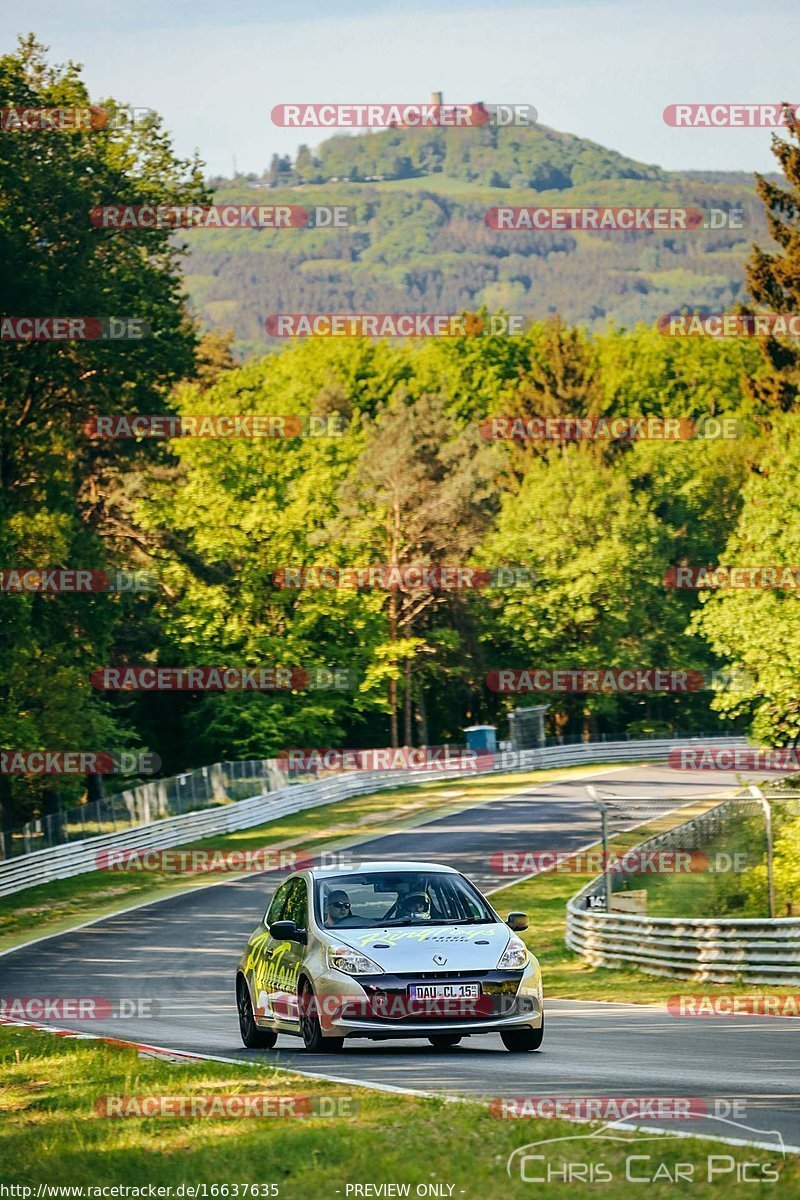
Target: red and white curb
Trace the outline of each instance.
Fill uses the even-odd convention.
[[[0,1025],[33,1029],[60,1037],[76,1040],[93,1040],[118,1048],[137,1049],[140,1057],[155,1058],[173,1062],[180,1062],[185,1060],[205,1061],[213,1057],[187,1051],[178,1051],[121,1038],[116,1038],[105,1035],[67,1029],[40,1022],[0,1017]],[[222,1058],[216,1061],[240,1063],[244,1060]]]

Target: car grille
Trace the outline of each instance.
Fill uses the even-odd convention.
[[[357,977],[369,1000],[369,1011],[354,1012],[353,1018],[372,1022],[379,1021],[393,1027],[441,1022],[449,1024],[459,1023],[493,1022],[518,1010],[517,992],[523,971],[442,971]],[[481,996],[476,999],[441,999],[426,1001],[413,1001],[409,999],[409,986],[414,984],[458,982],[459,981],[481,983]]]

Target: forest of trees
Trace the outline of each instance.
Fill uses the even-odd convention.
[[[156,586],[144,593],[62,595],[0,593],[0,748],[148,748],[162,757],[164,774],[217,760],[269,756],[288,746],[459,743],[468,723],[503,720],[518,699],[487,688],[486,673],[500,667],[741,669],[746,683],[683,695],[550,694],[549,731],[562,734],[745,729],[767,744],[787,744],[799,736],[797,593],[770,591],[679,592],[664,585],[666,568],[682,564],[800,564],[796,514],[800,463],[798,353],[786,344],[666,338],[646,324],[591,333],[555,315],[516,337],[480,335],[406,342],[313,339],[239,364],[226,337],[201,331],[186,311],[180,246],[168,229],[117,233],[93,229],[87,215],[98,203],[207,203],[200,164],[177,159],[156,117],[134,129],[2,138],[0,145],[0,251],[4,260],[3,315],[136,315],[153,330],[142,342],[0,342],[0,569],[24,566],[146,569]],[[102,693],[90,681],[98,667],[140,665],[347,667],[356,679],[344,690]],[[738,437],[722,440],[515,443],[486,440],[480,423],[495,415],[736,417]],[[522,566],[532,574],[531,586],[470,591],[281,588],[274,575],[286,566],[388,564]],[[795,128],[775,150],[793,190],[758,183],[776,250],[752,252],[747,283],[755,306],[792,313],[800,299],[798,212],[800,141]],[[87,433],[86,421],[106,413],[208,415],[257,413],[337,420],[335,436],[102,440]],[[49,67],[41,47],[30,41],[0,60],[0,88],[20,105],[81,105],[90,100],[76,70]],[[82,778],[0,777],[5,823],[85,792]],[[287,269],[284,311],[302,310],[302,271]],[[440,229],[432,201],[431,224],[454,242],[469,222]],[[396,270],[387,233],[383,273]]]
[[[296,157],[275,155],[260,180],[257,174],[213,181],[217,200],[234,203],[338,204],[349,207],[349,227],[276,231],[198,230],[187,234],[186,285],[194,312],[207,327],[233,330],[240,355],[262,352],[274,346],[265,332],[264,319],[272,313],[302,311],[446,311],[502,307],[538,320],[556,315],[602,333],[610,324],[630,327],[686,305],[715,312],[741,299],[745,261],[752,241],[767,235],[763,211],[750,181],[731,173],[666,172],[629,159],[586,140],[537,125],[519,129],[400,129],[326,138],[314,153],[302,145]],[[493,204],[540,205],[682,205],[717,211],[709,226],[687,233],[499,232],[486,228],[485,213]],[[731,214],[729,227],[719,214]]]
[[[722,311],[742,298],[745,260],[754,238],[766,239],[764,215],[751,186],[678,180],[662,183],[608,179],[599,196],[596,184],[537,195],[518,190],[507,195],[466,185],[451,193],[434,176],[415,190],[387,190],[386,185],[367,183],[259,191],[241,184],[222,187],[215,195],[217,202],[347,205],[349,227],[287,230],[190,230],[184,234],[189,251],[183,268],[192,309],[206,327],[234,331],[239,355],[262,353],[278,344],[265,333],[264,321],[272,313],[350,311],[377,312],[458,312],[462,309],[501,308],[539,320],[559,315],[601,333],[610,325],[630,327],[688,305],[703,311]],[[486,228],[486,210],[499,203],[531,204],[550,206],[569,204],[672,204],[733,213],[732,227],[684,232],[506,232]]]

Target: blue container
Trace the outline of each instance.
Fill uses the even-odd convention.
[[[488,725],[476,725],[465,729],[467,749],[494,753],[497,749],[496,726]]]

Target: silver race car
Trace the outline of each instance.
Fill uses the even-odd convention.
[[[498,1033],[508,1051],[538,1050],[544,1033],[541,973],[538,962],[515,933],[528,927],[527,915],[512,912],[504,922],[474,885],[454,869],[435,864],[411,862],[375,862],[344,871],[340,868],[314,868],[294,873],[279,885],[261,924],[250,937],[237,969],[236,992],[242,1042],[247,1048],[274,1047],[279,1032],[301,1036],[308,1051],[339,1051],[346,1036],[375,1039],[427,1038],[436,1049],[450,1048],[471,1034]]]

